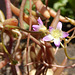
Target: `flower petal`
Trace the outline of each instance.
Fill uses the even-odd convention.
[[[51,32],[54,28],[50,26],[49,27],[49,31]]]
[[[40,29],[39,25],[32,25],[34,31],[39,31],[39,27]]]
[[[43,41],[49,41],[53,40],[53,37],[49,34],[50,35],[46,35],[43,39]]]
[[[61,30],[62,28],[62,23],[60,22],[58,22],[57,27],[57,29]]]
[[[40,17],[39,16],[38,20],[37,20],[39,25],[43,25],[43,23]]]
[[[66,32],[62,32],[62,38],[64,38],[70,35]]]
[[[60,45],[60,39],[58,38],[59,39],[54,39],[54,42],[55,46],[59,47]]]

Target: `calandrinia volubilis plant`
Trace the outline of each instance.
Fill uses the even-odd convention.
[[[58,22],[57,26],[54,30],[54,28],[50,26],[49,29],[50,34],[46,35],[43,39],[45,41],[53,41],[56,46],[59,47],[60,45],[60,39],[67,37],[69,34],[66,32],[62,31],[62,23],[60,22]]]
[[[60,42],[61,40],[59,39],[62,39],[68,36],[69,34],[66,32],[62,31],[62,23],[60,22],[59,21],[56,28],[54,28],[50,26],[49,29],[50,34],[46,35],[43,39],[45,41],[53,41],[56,46],[59,47],[60,46]]]
[[[34,25],[32,26],[34,31],[40,31],[45,32],[47,29],[44,25],[41,19],[40,18],[39,16],[38,20],[37,20],[39,25]]]
[[[44,32],[47,31],[48,32],[48,36],[47,34],[44,38],[43,36],[43,41],[53,41],[56,46],[59,47],[60,45],[61,40],[59,39],[62,39],[68,36],[69,34],[66,32],[62,31],[62,23],[60,22],[59,21],[56,28],[51,27],[50,25],[49,30],[49,32],[47,29],[43,24],[42,20],[41,20],[39,16],[38,20],[37,20],[39,25],[34,25],[32,26],[34,31],[40,31]]]

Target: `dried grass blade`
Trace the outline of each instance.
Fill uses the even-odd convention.
[[[56,28],[57,25],[59,21],[60,11],[59,9],[57,13],[50,26],[54,28]]]

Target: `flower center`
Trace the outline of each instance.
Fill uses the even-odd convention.
[[[44,25],[40,27],[39,31],[43,31],[47,30],[47,29]]]
[[[52,29],[51,35],[55,38],[60,38],[61,36],[62,35],[60,30],[56,29],[54,29],[53,31]]]

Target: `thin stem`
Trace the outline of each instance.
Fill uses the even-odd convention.
[[[75,27],[66,32],[69,33],[74,30],[75,30]]]
[[[47,9],[48,4],[48,0],[45,0],[46,7]]]
[[[34,42],[40,46],[41,46],[41,42],[40,42],[35,38],[31,35],[30,34],[30,39],[34,41]],[[28,37],[28,33],[27,32],[23,32],[23,35],[24,33],[26,37]]]
[[[12,75],[17,75],[16,69],[15,65],[11,65]]]
[[[12,14],[10,4],[10,0],[5,0],[6,8],[7,19],[11,18],[12,16]]]
[[[42,66],[41,69],[38,70],[35,75],[40,75],[43,71],[45,68],[45,66]]]
[[[8,60],[6,59],[2,60],[4,61],[0,61],[0,69],[4,67],[6,64],[7,66]]]
[[[46,28],[47,26],[47,24],[49,19],[46,19],[45,24]]]
[[[66,47],[61,43],[62,48],[63,47],[66,57],[71,60],[75,60],[75,58],[72,58],[68,56]]]
[[[44,62],[31,62],[25,65],[24,66],[24,67],[27,66],[39,63],[40,64],[42,64],[46,66],[47,67],[51,66],[54,67],[67,68],[71,68],[75,67],[75,64],[73,64],[69,66],[65,66],[52,64],[49,65],[48,63]]]
[[[15,68],[15,67],[16,66],[12,65],[13,63],[12,62],[13,60],[11,56],[5,46],[3,40],[3,35],[4,29],[2,29],[1,37],[2,43],[4,50],[8,56],[10,61],[12,64],[11,63],[11,67],[13,75],[17,75]]]
[[[15,49],[13,53],[14,54],[17,52],[20,44],[20,41],[22,37],[21,33],[17,30],[11,30],[15,33],[19,35],[17,36],[19,36],[16,44]]]
[[[74,38],[75,38],[74,34],[75,36],[75,30],[74,30],[71,36],[66,42],[67,43],[68,43]]]
[[[64,51],[68,59],[73,60],[75,60],[75,58],[73,58],[69,57],[67,53],[67,49],[65,48],[64,47]]]
[[[16,26],[5,25],[6,29],[7,27],[10,28],[17,29],[30,33],[37,33],[41,34],[43,32],[35,31],[26,30]]]
[[[45,25],[47,28],[48,19],[46,17]],[[45,0],[46,7],[47,9],[48,4],[48,0]]]
[[[12,36],[11,32],[7,31],[5,33],[10,37],[9,46],[7,46],[7,49],[9,53],[11,53],[13,42],[14,41]]]
[[[22,75],[22,73],[18,65],[16,65],[16,67],[17,75]]]
[[[30,1],[29,6],[30,4],[30,17],[29,21],[30,25],[29,27],[29,31],[31,31],[31,27],[32,23],[31,19],[32,13],[31,15],[32,6],[31,2],[32,4],[32,0],[28,0]],[[26,51],[26,55],[27,61],[26,59],[26,64],[28,64],[28,49],[30,37],[30,33],[28,33],[27,46]],[[28,75],[29,75],[29,67],[27,66]]]
[[[27,0],[22,0],[21,6],[20,9],[20,17],[19,15],[20,23],[20,27],[24,29],[23,20],[23,14],[24,8],[26,1]]]
[[[4,28],[2,29],[1,38],[2,44],[5,52],[8,56],[11,63],[11,64],[15,64],[12,62],[14,61],[11,55],[6,48],[3,41],[3,36]]]
[[[7,54],[10,56],[10,55],[4,44],[3,39],[3,35],[4,29],[3,27],[1,35],[1,39],[4,50],[6,53]]]

